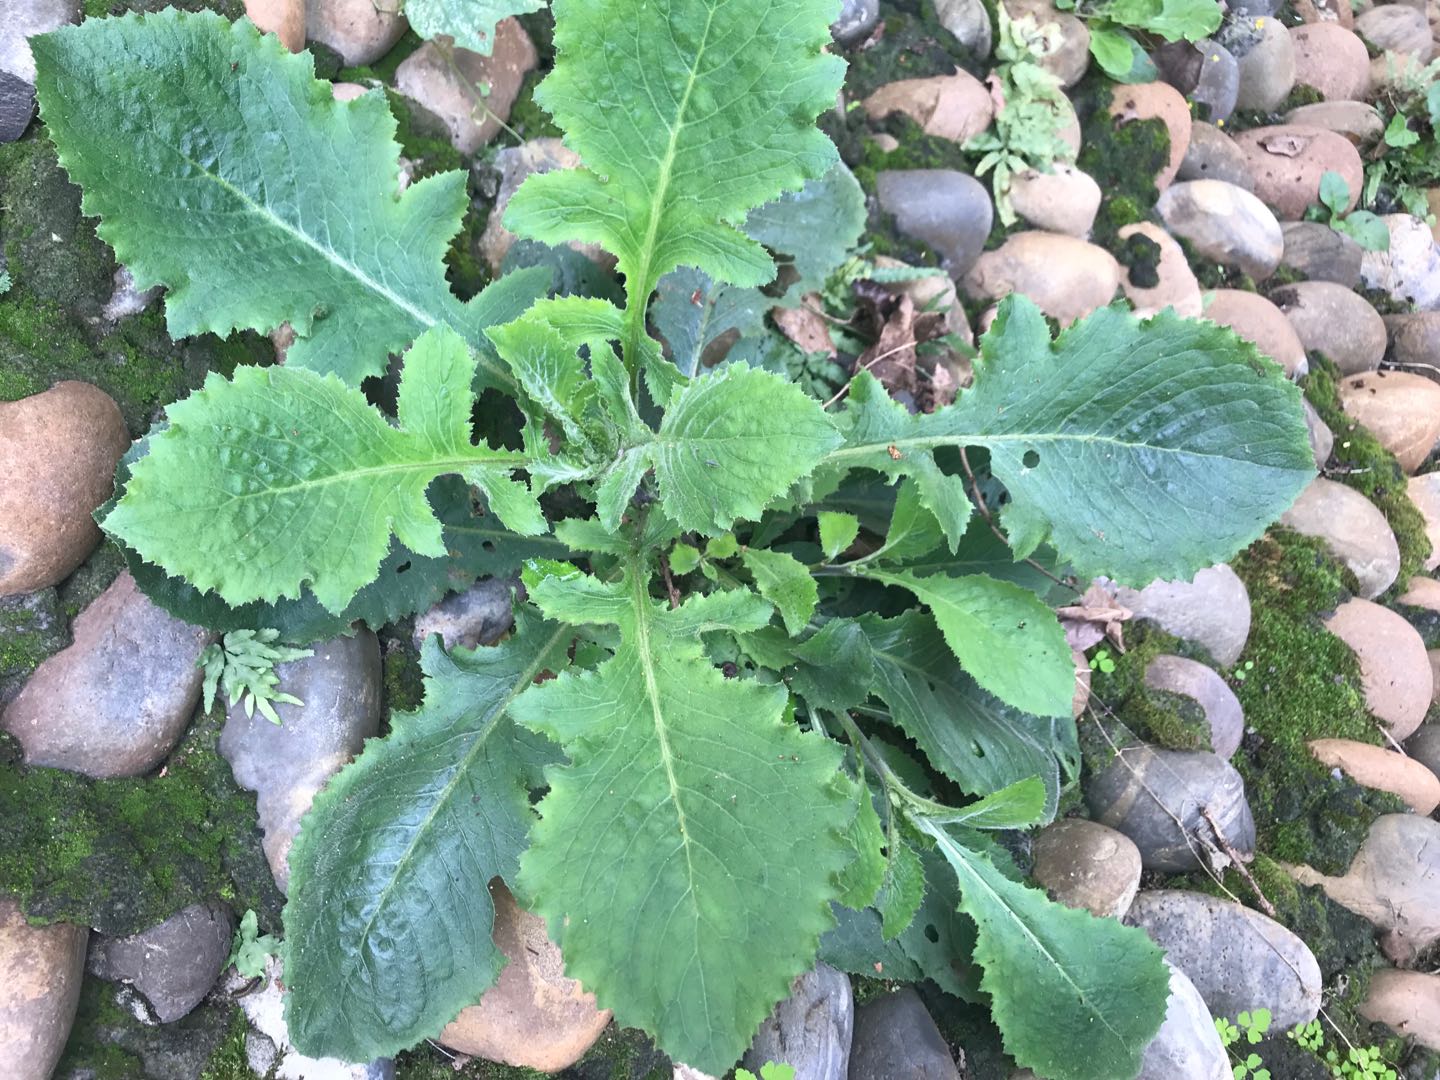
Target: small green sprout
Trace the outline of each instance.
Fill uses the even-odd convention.
[[[1090,670],[1097,670],[1104,674],[1113,673],[1116,669],[1115,661],[1111,658],[1108,649],[1101,648],[1089,662]]]
[[[235,934],[230,956],[226,964],[233,964],[242,978],[251,979],[263,976],[268,957],[276,953],[280,944],[279,939],[271,935],[259,935],[257,915],[253,910],[247,910]]]
[[[256,706],[273,725],[282,723],[272,703],[304,704],[292,695],[275,692],[280,679],[273,670],[276,664],[312,656],[314,651],[275,643],[279,636],[278,629],[236,630],[225,635],[221,642],[212,643],[202,653],[196,664],[204,669],[203,704],[207,713],[213,705],[217,690],[222,684],[231,706],[242,699],[247,717],[253,716]]]
[[[1253,660],[1248,660],[1233,672],[1234,678],[1240,682],[1244,682],[1250,672],[1254,669],[1255,665]]]

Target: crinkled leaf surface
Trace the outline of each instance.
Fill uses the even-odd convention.
[[[983,796],[1035,775],[1044,781],[1048,796],[1048,816],[1054,813],[1061,777],[1060,753],[1075,741],[1073,722],[1067,716],[1055,719],[1032,716],[1008,707],[986,693],[959,667],[931,616],[914,609],[890,620],[868,614],[857,621],[870,640],[875,676],[874,693],[889,707],[892,719],[920,747],[933,766],[950,777],[967,792]]]
[[[743,338],[763,333],[765,313],[772,303],[759,289],[725,285],[693,267],[681,267],[660,278],[651,315],[655,326],[669,347],[672,361],[681,373],[693,376],[699,369],[708,349],[728,333]]]
[[[1103,308],[1051,339],[1047,324],[1033,302],[1011,295],[983,340],[973,386],[952,406],[900,422],[893,410],[878,408],[883,389],[866,372],[852,386],[846,446],[829,460],[888,471],[899,464],[907,469],[942,446],[987,446],[994,475],[1006,485],[1011,499],[1000,515],[1017,556],[1023,557],[1048,540],[1081,577],[1102,575],[1143,585],[1157,578],[1178,579],[1230,557],[1278,518],[1315,474],[1297,389],[1278,368],[1228,329],[1165,312],[1143,323],[1118,308]]]
[[[633,559],[622,581],[607,584],[578,572],[526,576],[532,599],[553,619],[618,625],[621,640],[612,658],[590,673],[569,672],[527,691],[510,710],[518,722],[561,743],[570,763],[546,770],[550,788],[520,867],[520,886],[530,909],[544,916],[566,959],[566,973],[591,989],[622,1025],[643,1027],[675,1058],[717,1076],[731,1067],[793,977],[812,965],[819,936],[832,922],[828,903],[840,892],[836,879],[853,854],[844,833],[854,810],[853,787],[842,779],[838,746],[784,721],[785,688],[725,677],[703,657],[698,634],[711,630],[754,631],[770,619],[771,607],[744,589],[692,598],[674,611],[648,595],[647,575]]]
[[[262,36],[249,21],[168,9],[157,13],[93,20],[32,39],[42,114],[68,174],[83,188],[83,210],[101,218],[98,232],[142,288],[165,284],[167,323],[173,337],[250,328],[265,333],[288,321],[299,337],[288,352],[287,365],[337,374],[351,385],[384,371],[389,353],[400,352],[430,326],[449,324],[476,348],[488,351],[481,329],[519,314],[549,282],[543,271],[513,275],[464,304],[449,291],[443,258],[467,205],[465,173],[452,171],[423,179],[397,195],[399,172],[396,124],[383,95],[371,92],[349,102],[335,102],[328,83],[315,80],[311,55],[288,53],[273,34]],[[504,372],[487,359],[487,372],[502,377]]]
[[[586,167],[529,177],[511,200],[505,222],[516,233],[555,244],[576,239],[599,243],[615,255],[626,283],[634,339],[643,333],[644,307],[660,276],[678,266],[694,266],[719,280],[745,286],[763,285],[774,275],[773,261],[763,247],[740,230],[748,211],[827,172],[837,159],[834,147],[811,121],[833,103],[843,76],[844,62],[825,53],[835,4],[821,0],[556,0],[556,67],[537,90],[536,100],[552,113]]]
[[[955,577],[936,575],[921,577],[907,571],[861,570],[864,576],[908,590],[929,607],[948,644],[965,669],[982,688],[1011,707],[1040,716],[1069,717],[1075,689],[1074,660],[1056,616],[1034,594],[1020,586],[978,574]]]
[[[863,232],[867,216],[864,191],[844,163],[837,162],[824,176],[807,181],[799,191],[789,191],[750,212],[745,223],[745,232],[772,250],[789,256],[799,279],[788,292],[788,296],[822,287],[827,277],[848,257]]]
[[[507,708],[543,671],[563,669],[572,632],[521,611],[515,633],[500,645],[445,653],[434,635],[424,647],[425,699],[418,711],[394,716],[389,736],[373,741],[318,794],[289,856],[292,876],[286,913],[286,1016],[292,1039],[304,1053],[360,1061],[389,1055],[430,1038],[493,983],[506,960],[492,942],[493,905],[486,885],[496,875],[513,882],[533,818],[528,792],[540,781],[540,767],[559,756],[552,744],[510,722]]]
[[[1041,892],[1004,877],[984,854],[962,847],[939,826],[921,823],[955,873],[961,891],[960,910],[976,921],[975,961],[985,969],[979,987],[991,996],[992,1014],[1004,1037],[1006,1049],[1019,1063],[1056,1080],[1105,1080],[1134,1076],[1140,1070],[1142,1053],[1164,1019],[1169,992],[1169,976],[1160,951],[1142,931],[1049,901]]]
[[[152,439],[150,453],[135,463],[125,495],[104,519],[103,526],[144,557],[202,590],[213,589],[230,605],[298,596],[304,583],[330,612],[341,612],[360,588],[374,580],[394,536],[414,553],[437,558],[445,555],[441,524],[425,498],[428,485],[438,476],[455,472],[484,491],[501,522],[521,532],[541,533],[545,523],[529,490],[508,475],[522,460],[519,455],[470,445],[470,422],[475,356],[453,331],[439,327],[423,336],[407,354],[398,403],[400,429],[391,426],[360,392],[329,376],[291,367],[239,368],[232,383],[212,374],[199,392],[168,408],[169,427]]]
[[[444,34],[451,37],[457,46],[488,56],[493,50],[496,25],[505,17],[537,11],[544,6],[545,0],[405,0],[404,12],[412,28],[422,37],[428,39]]]

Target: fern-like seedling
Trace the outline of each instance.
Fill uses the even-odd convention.
[[[281,721],[274,708],[279,702],[303,707],[303,702],[288,693],[278,692],[279,677],[274,669],[275,665],[312,656],[314,651],[276,643],[280,633],[273,629],[232,631],[203,651],[197,663],[204,671],[202,690],[203,708],[208,712],[213,706],[218,688],[224,690],[230,707],[242,702],[246,717],[252,717],[256,708],[273,724],[280,725]]]

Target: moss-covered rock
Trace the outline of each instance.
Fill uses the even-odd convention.
[[[1393,455],[1365,428],[1352,419],[1341,407],[1338,395],[1339,370],[1326,358],[1313,351],[1310,355],[1310,373],[1302,383],[1306,397],[1335,435],[1332,457],[1336,465],[1330,476],[1360,492],[1381,510],[1395,535],[1400,553],[1400,574],[1383,600],[1392,599],[1405,591],[1412,576],[1421,572],[1431,550],[1423,516],[1409,496],[1407,476]]]
[[[1092,232],[1092,241],[1119,256],[1123,248],[1116,235],[1120,228],[1148,218],[1159,196],[1154,179],[1169,161],[1170,135],[1163,121],[1154,119],[1121,123],[1109,114],[1114,84],[1093,72],[1071,94],[1082,129],[1082,147],[1076,165],[1097,181],[1104,195]]]
[[[1112,719],[1123,728],[1123,732],[1147,743],[1171,750],[1207,750],[1211,748],[1208,722],[1201,707],[1191,698],[1152,689],[1144,684],[1144,674],[1153,660],[1164,653],[1200,659],[1194,647],[1148,623],[1133,623],[1126,626],[1126,651],[1121,655],[1112,644],[1104,643],[1092,649],[1092,658],[1103,649],[1114,664],[1113,670],[1092,669],[1092,693],[1109,708]],[[1111,732],[1116,738],[1123,733]]]

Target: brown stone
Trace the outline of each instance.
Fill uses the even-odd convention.
[[[1440,805],[1440,779],[1425,766],[1407,755],[1379,746],[1343,739],[1318,739],[1308,743],[1311,754],[1323,765],[1341,770],[1362,786],[1396,795],[1417,814],[1428,815]]]
[[[1319,202],[1319,185],[1324,172],[1337,172],[1346,183],[1349,191],[1347,211],[1356,207],[1363,185],[1363,166],[1356,147],[1344,136],[1319,128],[1288,124],[1251,129],[1237,134],[1234,139],[1249,158],[1257,196],[1274,209],[1281,220],[1300,220],[1309,206]]]
[[[1069,12],[1057,10],[1052,0],[1005,0],[1007,10],[1013,19],[1021,19],[1028,15],[1033,16],[1039,27],[1054,26],[1052,46],[1038,58],[1039,65],[1056,76],[1066,89],[1078,82],[1088,68],[1090,57],[1090,33],[1084,22]]]
[[[1364,43],[1357,34],[1334,23],[1312,23],[1290,28],[1289,32],[1295,47],[1296,85],[1309,85],[1319,91],[1327,101],[1363,100],[1369,85],[1369,55]]]
[[[1169,156],[1166,164],[1155,177],[1156,189],[1164,191],[1176,177],[1190,143],[1192,120],[1187,101],[1178,90],[1163,81],[1114,86],[1109,112],[1117,124],[1122,125],[1136,121],[1159,119],[1165,124],[1170,137]]]
[[[0,596],[27,592],[57,584],[82,563],[101,538],[91,513],[111,495],[116,465],[131,443],[119,408],[108,395],[87,383],[68,381],[44,392],[13,402],[0,402]]]
[[[477,1004],[466,1008],[440,1033],[440,1042],[451,1049],[509,1065],[555,1073],[577,1062],[598,1038],[611,1019],[611,1011],[597,1008],[595,996],[585,991],[578,981],[565,977],[562,953],[548,937],[544,920],[519,908],[505,885],[497,877],[489,887],[496,908],[492,938],[508,959],[497,983],[483,994]]]
[[[1385,123],[1374,106],[1362,101],[1346,100],[1316,102],[1292,110],[1283,117],[1286,124],[1321,128],[1344,136],[1359,148],[1367,148],[1375,144],[1383,134]]]
[[[1355,23],[1356,32],[1378,49],[1412,57],[1421,64],[1428,63],[1434,50],[1433,35],[1423,9],[1400,3],[1387,3],[1360,14]]]
[[[1027,296],[1046,314],[1066,325],[1110,302],[1120,282],[1120,267],[1115,258],[1102,248],[1068,235],[1037,231],[1013,233],[1000,248],[982,254],[964,278],[963,287],[975,299],[1000,299],[1016,291]]]
[[[1408,588],[1398,599],[1398,603],[1440,614],[1440,580],[1416,575],[1411,578]]]
[[[1361,669],[1362,684],[1368,707],[1396,741],[1407,739],[1423,722],[1433,695],[1433,676],[1424,642],[1417,631],[1400,615],[1369,600],[1354,598],[1342,605],[1325,620],[1326,627],[1354,650]]]
[[[1201,316],[1203,307],[1200,287],[1180,245],[1161,228],[1150,222],[1140,222],[1122,227],[1118,232],[1119,239],[1124,242],[1134,236],[1144,237],[1158,246],[1153,275],[1144,275],[1145,285],[1139,283],[1143,273],[1136,265],[1122,268],[1122,289],[1139,317],[1149,317],[1169,306],[1184,317],[1197,318]]]
[[[1440,1051],[1440,975],[1417,971],[1382,969],[1372,974],[1366,998],[1357,1011],[1366,1019],[1375,1023],[1383,1023],[1397,1033],[1435,1051]]]
[[[561,139],[553,137],[541,137],[517,146],[501,149],[495,154],[494,165],[500,174],[500,182],[486,227],[478,242],[478,250],[494,276],[499,276],[503,261],[516,238],[503,224],[504,214],[513,195],[530,175],[541,174],[556,170],[577,168],[582,163],[579,155],[564,145]],[[568,246],[603,266],[613,268],[615,260],[598,245],[571,241]]]
[[[1372,432],[1385,448],[1395,455],[1402,469],[1412,474],[1431,452],[1440,436],[1440,384],[1417,374],[1400,371],[1376,371],[1345,377],[1340,384],[1340,401],[1346,413]]]
[[[65,1046],[76,1013],[83,974],[88,929],[63,923],[40,927],[28,925],[15,901],[0,897],[0,1060],[6,1080],[49,1080]]]
[[[962,143],[986,130],[993,119],[994,103],[986,86],[973,76],[962,70],[950,75],[897,81],[880,87],[862,103],[871,120],[880,120],[896,111],[908,116],[928,134]]]
[[[1440,380],[1440,371],[1429,368],[1440,369],[1440,311],[1403,314],[1386,319],[1391,339],[1390,344],[1393,362],[1399,365],[1413,364],[1427,366],[1414,368],[1418,373],[1427,375],[1433,379]]]
[[[1141,852],[1127,836],[1104,825],[1080,817],[1055,821],[1037,833],[1033,843],[1033,879],[1052,899],[1069,907],[1087,910],[1098,917],[1123,918],[1138,890],[1142,871]]]
[[[306,0],[306,36],[309,41],[318,41],[339,53],[346,65],[357,66],[369,64],[385,55],[404,33],[409,24],[400,11],[400,0]]]
[[[304,0],[245,0],[245,14],[264,33],[274,33],[289,52],[298,52],[304,49],[306,16]]]
[[[1431,551],[1424,563],[1425,570],[1432,571],[1440,566],[1440,472],[1409,478],[1406,492],[1425,520],[1425,529],[1431,545]]]
[[[1324,541],[1330,550],[1356,577],[1362,598],[1373,598],[1385,592],[1398,577],[1400,562],[1398,543],[1386,518],[1363,494],[1343,484],[1317,476],[1280,519],[1280,524]]]
[[[1383,359],[1387,344],[1385,323],[1368,302],[1349,288],[1328,281],[1308,281],[1280,287],[1271,292],[1270,297],[1290,322],[1305,350],[1320,352],[1336,364],[1343,375],[1375,370]]]
[[[1308,363],[1303,345],[1293,326],[1277,306],[1259,294],[1233,289],[1217,289],[1212,292],[1210,301],[1204,312],[1204,317],[1233,330],[1241,337],[1255,344],[1262,354],[1275,361],[1292,377],[1308,372]]]
[[[1016,174],[1011,178],[1010,197],[1012,207],[1018,215],[1036,228],[1084,238],[1090,233],[1103,196],[1099,186],[1093,178],[1071,165],[1056,163],[1050,173],[1031,168]]]

